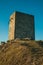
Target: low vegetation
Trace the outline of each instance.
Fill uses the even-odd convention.
[[[7,43],[1,44],[0,47],[0,65],[43,65],[43,41],[39,41],[27,40],[14,40],[10,41],[7,41]]]

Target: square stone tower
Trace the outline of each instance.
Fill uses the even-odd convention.
[[[19,12],[15,12],[10,16],[9,27],[9,31],[8,38],[9,40],[13,40],[17,38],[23,39],[24,38],[29,38],[33,40],[35,40],[35,36],[34,23],[34,16],[32,15],[27,14]]]

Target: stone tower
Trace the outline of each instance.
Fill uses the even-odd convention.
[[[10,17],[9,26],[9,33],[8,38],[9,40],[13,40],[17,38],[23,39],[24,38],[32,38],[30,39],[35,40],[35,36],[34,27],[34,16],[32,15],[27,14],[19,12],[17,12],[13,13]]]

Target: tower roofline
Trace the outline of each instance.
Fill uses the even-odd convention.
[[[27,13],[26,13],[18,11],[16,11],[12,13],[10,17],[11,18],[13,16],[17,13],[24,14],[25,15],[29,15],[33,17],[35,16]]]

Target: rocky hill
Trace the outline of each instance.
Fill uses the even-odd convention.
[[[11,41],[7,41],[7,42],[0,45],[0,65],[43,65],[43,41],[39,41],[29,40],[13,40]]]

